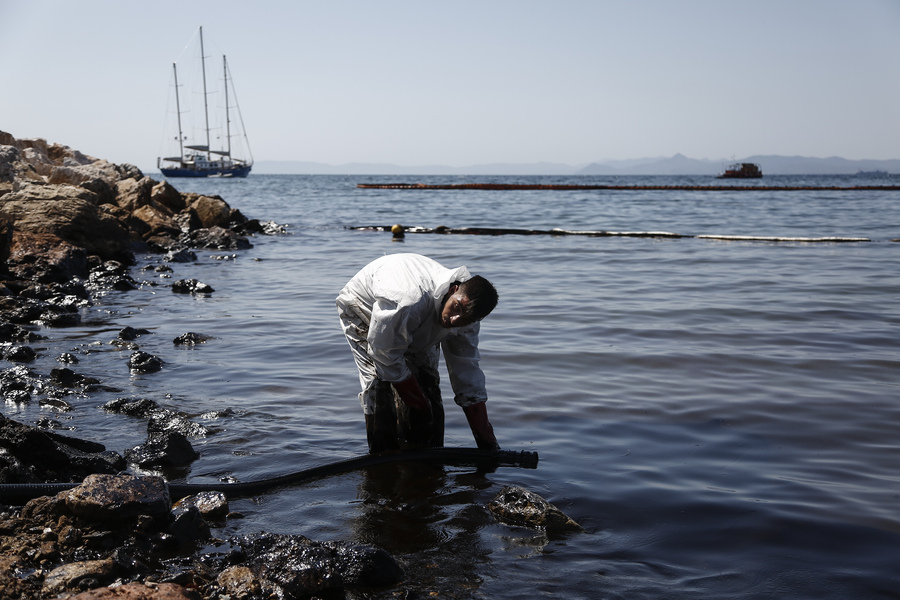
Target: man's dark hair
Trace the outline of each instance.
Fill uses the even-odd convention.
[[[459,284],[459,290],[467,297],[471,304],[470,316],[475,320],[479,321],[485,317],[496,307],[498,300],[498,292],[490,282],[483,277],[477,275]]]

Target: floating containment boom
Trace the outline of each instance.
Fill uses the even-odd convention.
[[[777,186],[743,185],[622,185],[590,184],[585,185],[569,184],[505,184],[483,183],[440,184],[401,183],[359,183],[356,188],[365,189],[442,190],[487,190],[492,191],[537,190],[571,191],[588,190],[654,190],[669,191],[673,190],[696,191],[900,191],[900,186],[896,185],[834,186]]]

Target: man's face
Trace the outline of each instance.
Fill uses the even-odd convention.
[[[441,315],[441,323],[444,328],[461,327],[468,325],[476,321],[469,316],[470,301],[463,293],[458,290],[458,286],[452,286],[449,291]]]

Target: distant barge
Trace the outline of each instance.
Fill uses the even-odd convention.
[[[726,169],[724,173],[718,176],[719,179],[758,179],[764,177],[758,164],[745,162],[746,163],[737,163],[730,166]]]

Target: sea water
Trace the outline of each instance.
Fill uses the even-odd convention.
[[[59,413],[31,404],[5,404],[3,414],[29,423],[48,415],[72,435],[101,442],[118,452],[146,441],[145,421],[102,411],[100,405],[116,397],[149,398],[215,429],[211,435],[191,442],[202,455],[188,469],[166,475],[193,482],[260,479],[362,454],[367,450],[355,365],[340,329],[333,300],[340,288],[366,263],[384,254],[415,251],[451,267],[463,265],[493,281],[500,293],[499,307],[482,325],[481,354],[490,397],[489,412],[502,448],[540,453],[537,470],[501,468],[494,472],[402,465],[347,474],[230,503],[242,516],[213,531],[220,538],[261,530],[381,545],[408,570],[402,590],[455,598],[896,598],[900,592],[900,278],[900,192],[889,191],[467,190],[358,189],[357,183],[454,183],[475,182],[643,185],[713,185],[708,178],[416,177],[252,175],[244,180],[172,180],[177,189],[219,195],[247,216],[286,225],[286,235],[253,237],[249,251],[199,251],[194,263],[172,263],[172,277],[141,267],[159,264],[160,256],[140,255],[133,273],[142,283],[140,290],[106,293],[82,313],[82,326],[44,330],[34,371],[47,374],[61,351],[78,355],[77,373],[101,379],[107,390],[68,398],[74,410]],[[794,237],[865,237],[869,242],[829,243],[713,240],[697,238],[409,234],[400,242],[387,233],[349,228],[398,223],[409,226],[478,227]],[[507,484],[536,491],[581,524],[585,532],[558,535],[497,523],[484,507]],[[126,364],[131,351],[110,343],[124,325],[149,330],[135,342],[165,362],[157,374],[132,375]],[[448,446],[474,446],[470,431],[444,380]],[[765,185],[849,186],[872,183],[855,177],[766,177]],[[171,293],[173,280],[196,277],[216,290],[200,297]],[[190,330],[213,338],[195,347],[175,346],[172,339]],[[354,597],[392,598],[393,590],[375,590]]]

